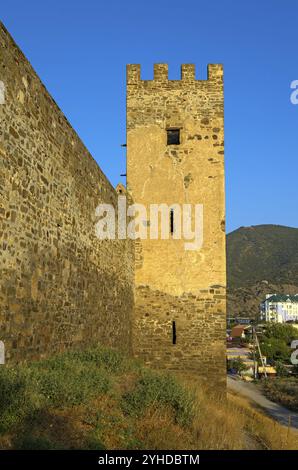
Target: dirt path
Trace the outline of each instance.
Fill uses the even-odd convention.
[[[291,422],[291,427],[297,431],[298,431],[298,413],[291,411],[284,407],[267,399],[258,389],[255,384],[251,383],[244,382],[228,375],[227,384],[229,389],[249,398],[263,408],[265,412],[281,424],[287,427]]]

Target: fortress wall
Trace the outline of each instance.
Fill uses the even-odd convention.
[[[131,328],[133,301],[133,243],[128,240],[99,240],[94,236],[95,208],[101,202],[117,205],[117,194],[47,91],[26,59],[2,25],[0,25],[0,79],[5,85],[5,101],[0,108],[0,338],[5,344],[7,360],[21,360],[40,357],[71,347],[83,347],[96,343],[112,346],[126,352],[131,350]]]
[[[223,385],[225,381],[226,360],[223,345],[223,338],[225,325],[223,312],[225,312],[225,289],[219,286],[203,290],[198,290],[196,294],[185,293],[180,296],[173,296],[161,291],[154,290],[147,286],[140,286],[136,289],[135,320],[135,325],[133,337],[134,352],[147,363],[154,367],[191,372],[212,380]],[[175,322],[175,344],[173,344],[173,322]]]

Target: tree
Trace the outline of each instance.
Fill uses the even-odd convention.
[[[287,369],[283,363],[279,361],[277,361],[275,365],[276,371],[277,372],[277,376],[281,377],[285,377],[289,375],[289,373]]]
[[[260,347],[263,355],[266,357],[269,362],[273,362],[280,361],[284,363],[290,363],[291,349],[284,340],[274,337],[265,337],[260,343]]]
[[[295,329],[292,325],[283,323],[267,323],[264,335],[267,338],[274,338],[282,340],[287,344],[290,344],[292,340],[297,338],[298,334],[297,329]]]
[[[237,358],[228,360],[228,370],[234,369],[237,373],[240,373],[248,369],[248,368],[240,357]]]

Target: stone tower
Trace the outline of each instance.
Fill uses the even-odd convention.
[[[226,292],[224,161],[223,74],[222,64],[209,64],[207,80],[196,80],[194,64],[181,65],[181,80],[168,80],[168,64],[154,64],[154,80],[141,80],[140,65],[127,65],[127,190],[134,203],[144,204],[149,212],[149,204],[202,205],[202,239],[199,248],[191,250],[185,250],[185,239],[175,237],[175,230],[182,217],[177,208],[169,210],[169,239],[149,239],[150,220],[142,220],[148,231],[148,238],[136,241],[135,282],[135,304],[133,338],[133,352],[154,367],[190,371],[209,377],[213,376],[223,383],[225,376],[225,328]]]

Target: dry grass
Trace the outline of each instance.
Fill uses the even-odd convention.
[[[247,399],[234,393],[228,393],[226,398],[215,394],[199,381],[182,378],[182,380],[188,388],[191,387],[196,396],[196,404],[195,417],[192,428],[193,430],[192,435],[196,439],[188,442],[189,448],[210,449],[241,450],[247,449],[298,450],[298,431],[282,426],[259,410]]]
[[[264,392],[270,400],[277,402],[290,409],[297,412],[298,410],[298,377],[286,377],[284,378],[277,378],[274,380],[270,380],[263,383],[263,388]]]
[[[176,423],[173,417],[173,415],[170,409],[150,408],[145,413],[143,417],[139,421],[136,428],[141,441],[143,444],[141,448],[143,449],[164,450],[168,449],[183,450],[192,448],[191,445],[193,438],[192,430],[181,426]]]
[[[246,399],[234,394],[217,395],[194,377],[175,377],[151,371],[134,362],[124,361],[113,352],[96,350],[75,355],[75,366],[71,355],[66,356],[18,370],[9,368],[2,372],[2,391],[0,395],[0,448],[31,449],[129,449],[178,450],[223,449],[227,450],[246,449],[298,449],[298,434],[276,423],[258,410]],[[64,371],[72,368],[72,375],[67,377]],[[33,387],[31,377],[37,377]],[[95,365],[99,369],[94,377]]]
[[[136,433],[139,437],[142,444],[140,448],[161,450],[165,449],[186,450],[206,449],[219,450],[252,450],[256,449],[289,450],[298,450],[298,434],[280,425],[257,410],[244,398],[229,393],[226,400],[207,399],[202,389],[198,389],[194,422],[188,428],[177,425],[170,410],[157,408],[148,409],[136,424]]]
[[[242,427],[248,436],[254,439],[259,448],[274,450],[298,450],[298,431],[286,427],[279,424],[274,420],[267,416],[246,399],[235,394],[228,393],[228,400],[232,407],[236,419],[238,415],[242,416],[244,426]]]

